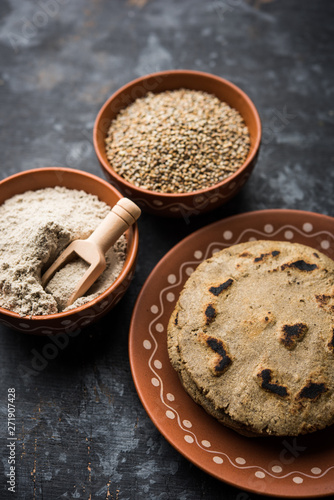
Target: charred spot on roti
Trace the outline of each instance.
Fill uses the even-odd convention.
[[[317,383],[310,381],[301,389],[301,391],[297,394],[296,398],[297,400],[306,399],[314,401],[320,397],[320,395],[328,391],[328,389],[325,384],[324,382]]]
[[[216,355],[213,359],[211,365],[211,369],[214,375],[220,375],[224,373],[227,368],[231,365],[232,359],[228,353],[224,343],[221,339],[218,339],[208,334],[202,333],[201,336],[202,339],[205,343]]]
[[[254,262],[257,262],[262,261],[265,256],[269,254],[265,254],[263,253],[258,257],[254,258]]]
[[[255,258],[254,261],[256,263],[261,261],[265,259],[263,258],[270,256],[275,257],[279,255],[281,253],[277,250],[273,250],[273,251],[266,253],[261,253],[260,256]]]
[[[318,268],[319,267],[315,264],[307,263],[307,262],[301,259],[296,261],[282,265],[280,269],[285,270],[286,268],[290,268],[299,270],[305,272],[311,272]]]
[[[323,308],[323,307],[327,305],[332,297],[329,295],[321,294],[317,294],[319,295],[315,295],[315,298],[319,305],[319,307]]]
[[[209,288],[209,292],[211,292],[214,296],[218,296],[219,295],[225,290],[231,286],[234,280],[230,278],[231,279],[229,279],[217,286],[212,286]]]
[[[207,325],[211,324],[214,320],[217,314],[216,310],[212,304],[211,303],[207,305],[205,311],[205,319],[206,325]]]
[[[284,398],[288,396],[288,392],[287,388],[283,385],[281,385],[276,382],[272,382],[272,370],[267,368],[266,369],[262,369],[257,375],[261,381],[261,387],[267,391],[272,393],[280,397]]]
[[[282,327],[280,336],[279,340],[287,349],[291,350],[295,348],[297,343],[302,340],[306,333],[308,329],[307,325],[303,323],[298,323],[290,325],[286,324]]]

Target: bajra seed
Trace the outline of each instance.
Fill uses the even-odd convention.
[[[213,95],[204,92],[185,89],[157,93],[149,93],[144,97],[136,100],[126,108],[122,110],[112,122],[105,142],[107,157],[113,169],[128,182],[148,190],[167,193],[190,192],[209,187],[225,179],[237,170],[246,160],[250,147],[249,131],[239,113]]]

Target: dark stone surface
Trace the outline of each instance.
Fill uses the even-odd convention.
[[[136,77],[157,70],[180,68],[208,71],[229,79],[246,91],[257,106],[263,123],[263,143],[258,163],[250,180],[234,200],[212,213],[186,221],[166,219],[163,225],[159,218],[144,213],[139,222],[140,250],[135,279],[123,300],[102,320],[75,338],[51,360],[40,362],[38,376],[24,377],[24,373],[46,349],[50,340],[21,335],[0,326],[1,412],[0,418],[2,466],[0,498],[37,499],[156,499],[160,500],[231,499],[245,500],[259,497],[222,483],[203,472],[182,457],[157,431],[141,405],[132,381],[128,357],[128,330],[134,303],[147,276],[161,257],[181,239],[195,230],[229,215],[265,208],[293,208],[334,215],[333,178],[333,147],[334,115],[333,92],[334,63],[333,24],[334,4],[329,0],[319,2],[290,0],[150,0],[79,1],[59,0],[2,0],[0,6],[1,178],[33,167],[66,166],[103,176],[93,150],[92,129],[95,117],[104,100],[117,88]],[[16,388],[17,494],[6,491],[7,451],[7,389]]]

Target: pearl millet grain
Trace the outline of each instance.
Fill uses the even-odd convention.
[[[144,98],[139,98],[120,112],[111,124],[106,140],[106,151],[108,160],[116,173],[135,186],[156,192],[171,193],[191,192],[209,187],[218,183],[237,171],[247,158],[250,146],[249,132],[239,112],[213,95],[200,91],[181,89],[156,94],[148,93]]]

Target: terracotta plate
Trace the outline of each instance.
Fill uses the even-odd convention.
[[[246,438],[220,425],[190,398],[183,389],[168,359],[166,340],[166,330],[168,321],[185,281],[200,262],[209,257],[216,251],[238,243],[256,239],[276,240],[298,242],[311,246],[334,258],[334,219],[323,215],[293,210],[267,210],[247,213],[216,222],[197,231],[183,240],[165,255],[149,276],[138,298],[133,314],[130,327],[129,350],[132,373],[138,394],[146,410],[153,422],[166,439],[182,454],[197,466],[213,476],[245,490],[268,495],[301,498],[330,495],[334,493],[334,426],[323,431],[295,438]]]

